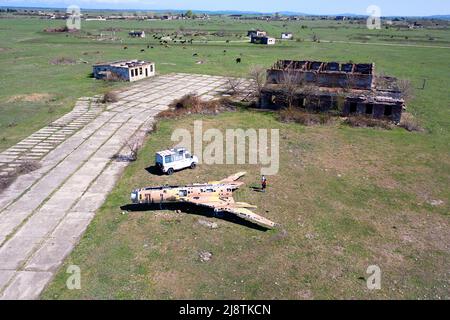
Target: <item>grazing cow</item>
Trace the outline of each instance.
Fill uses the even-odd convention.
[[[123,49],[125,50],[129,48],[127,47],[126,45]]]
[[[228,51],[226,50],[222,51],[225,53]]]
[[[237,65],[238,64],[242,62],[241,58],[237,58],[236,61]]]
[[[199,55],[196,53],[193,54],[194,58],[195,57]]]
[[[145,49],[141,49],[140,52],[145,52]]]
[[[147,45],[147,49],[151,48],[150,47],[150,45]]]

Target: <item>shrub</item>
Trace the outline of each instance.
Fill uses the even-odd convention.
[[[392,129],[393,125],[389,121],[382,119],[375,119],[360,115],[357,115],[353,116],[349,116],[345,121],[346,124],[352,127],[371,128],[380,128],[388,130]]]
[[[105,93],[101,101],[103,103],[114,103],[118,101],[119,100],[117,94],[115,92],[111,91]]]
[[[420,125],[420,124],[417,119],[414,118],[414,116],[408,113],[404,113],[402,116],[401,123],[400,121],[400,126],[410,132],[423,132],[424,130]]]
[[[157,118],[176,118],[180,116],[192,114],[217,114],[222,111],[234,109],[233,105],[231,104],[230,100],[224,98],[219,100],[204,101],[198,96],[194,94],[187,94],[181,98],[171,103],[168,110],[160,112],[157,116]]]
[[[290,108],[286,108],[279,111],[279,120],[282,122],[290,123],[290,122],[302,124],[307,126],[316,125],[323,125],[328,124],[332,122],[332,117],[327,113],[311,113],[299,108],[291,107]]]

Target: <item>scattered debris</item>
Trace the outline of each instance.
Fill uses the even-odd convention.
[[[430,204],[432,206],[440,206],[444,204],[444,201],[440,200],[431,200],[427,202],[429,203],[427,204]]]
[[[199,254],[200,260],[203,262],[207,262],[211,260],[212,258],[212,253],[207,251],[200,251]]]
[[[211,229],[218,229],[218,227],[219,227],[217,223],[208,221],[206,220],[201,219],[197,222],[201,225]]]

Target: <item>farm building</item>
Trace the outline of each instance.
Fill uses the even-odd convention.
[[[249,32],[248,30],[247,36],[251,38],[254,37],[263,37],[267,36],[267,32],[259,30],[250,30]]]
[[[132,82],[153,76],[155,75],[155,62],[150,62],[135,60],[131,60],[129,61],[120,61],[109,63],[105,63],[97,64],[93,66],[93,74],[96,79],[102,79],[106,80],[119,79],[124,81],[128,81]]]
[[[337,111],[346,116],[352,114],[360,114],[376,118],[387,118],[396,123],[400,122],[403,109],[405,105],[402,93],[398,86],[396,78],[381,76],[375,76],[375,67],[374,63],[364,64],[312,61],[302,61],[280,60],[272,68],[267,71],[267,82],[262,91],[260,102],[260,108],[278,109],[287,106],[287,101],[296,106],[319,112]]]
[[[145,32],[143,31],[131,31],[130,33],[129,31],[129,36],[134,37],[145,38],[146,36]]]
[[[258,44],[270,45],[274,45],[276,43],[276,39],[271,37],[264,36],[262,37],[252,37],[251,39],[251,43]]]
[[[269,37],[267,36],[267,32],[259,30],[250,30],[249,32],[248,30],[247,36],[250,37],[250,42],[256,44],[260,44],[271,45],[275,44],[276,41],[275,38]]]
[[[293,34],[289,32],[285,32],[281,34],[281,39],[288,40],[292,40],[293,38]]]

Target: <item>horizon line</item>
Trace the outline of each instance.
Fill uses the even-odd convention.
[[[80,9],[85,10],[97,10],[120,11],[120,10],[127,11],[148,11],[179,12],[187,11],[200,12],[216,13],[218,14],[222,12],[230,12],[246,14],[250,15],[251,14],[265,15],[270,14],[272,15],[278,13],[288,13],[292,16],[298,15],[303,16],[348,16],[367,17],[370,15],[364,14],[351,13],[317,14],[312,14],[308,13],[284,10],[279,11],[267,12],[256,11],[248,10],[235,10],[231,9],[213,10],[191,9],[142,9],[120,8],[86,8],[80,7]],[[11,6],[0,4],[0,8],[11,8],[34,9],[68,9],[64,7],[46,6],[25,6],[17,5]],[[429,17],[450,16],[450,13],[446,14],[439,14],[417,15],[386,15],[380,17]]]

